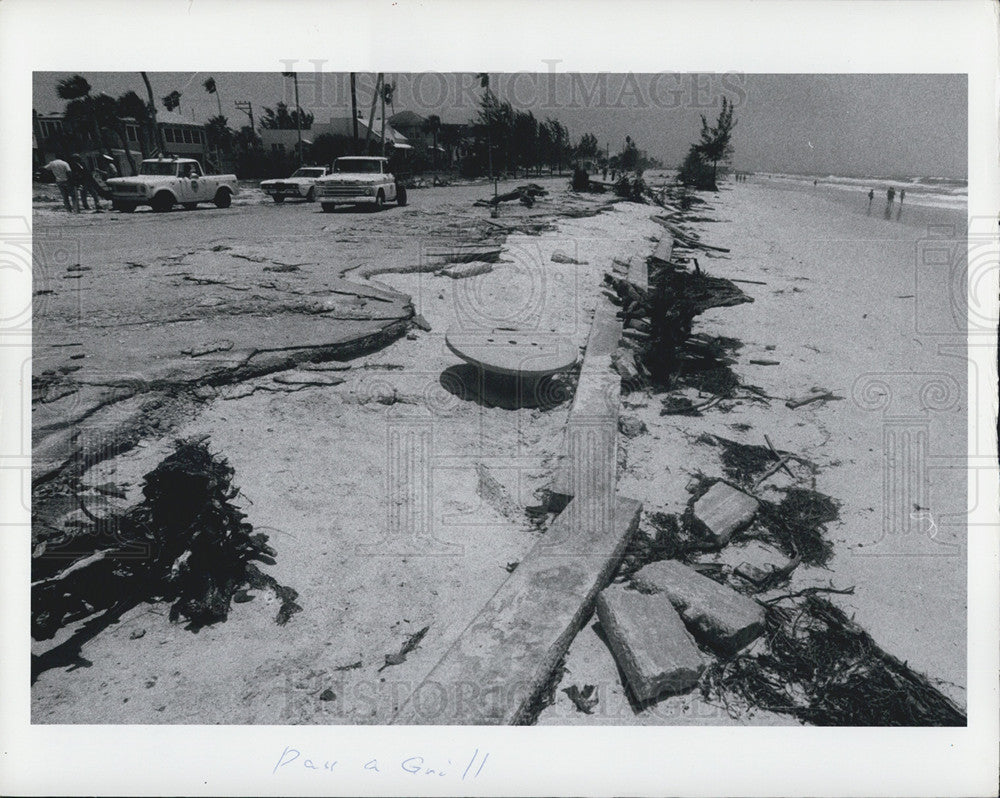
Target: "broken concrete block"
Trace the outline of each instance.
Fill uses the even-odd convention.
[[[748,524],[757,512],[759,506],[756,500],[724,482],[719,481],[712,486],[709,491],[696,501],[693,508],[694,519],[705,527],[710,536],[721,546],[726,545],[734,532]]]
[[[625,675],[628,685],[638,702],[646,702],[666,692],[677,693],[688,690],[696,684],[706,664],[668,597],[662,594],[649,595],[613,584],[601,593],[597,602],[597,613],[615,658]]]
[[[758,603],[728,587],[698,573],[677,560],[663,560],[646,565],[633,576],[633,584],[641,591],[664,594],[669,599],[698,641],[720,654],[727,655],[734,653],[749,644],[763,632],[764,610]]]

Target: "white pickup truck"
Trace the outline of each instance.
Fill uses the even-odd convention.
[[[260,189],[273,198],[276,203],[281,203],[287,198],[302,198],[309,202],[314,202],[316,194],[315,185],[317,180],[329,174],[330,168],[310,166],[298,168],[289,178],[266,180],[260,183]]]
[[[371,204],[375,210],[381,209],[388,202],[394,202],[399,206],[405,205],[407,200],[406,190],[389,170],[388,159],[380,157],[352,156],[335,159],[333,173],[316,181],[316,194],[324,212],[332,212],[337,204]]]
[[[179,203],[188,209],[196,207],[199,202],[212,202],[219,208],[230,207],[232,196],[237,193],[237,179],[235,175],[205,175],[198,160],[183,158],[154,158],[142,160],[138,175],[108,179],[107,184],[112,194],[112,207],[126,213],[132,212],[140,205],[149,205],[154,212],[166,212]]]

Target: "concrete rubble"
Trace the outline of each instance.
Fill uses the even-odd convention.
[[[637,589],[651,593],[662,593],[667,597],[698,641],[719,654],[730,655],[745,647],[763,632],[764,610],[757,602],[675,560],[662,560],[645,566],[634,575],[632,581]]]
[[[693,504],[693,518],[697,524],[702,525],[718,546],[726,545],[734,533],[750,523],[759,508],[758,502],[750,496],[722,481],[718,481],[701,497]]]
[[[694,687],[707,664],[667,596],[660,594],[646,594],[614,584],[602,592],[597,601],[597,614],[616,660],[624,673],[629,687],[638,702],[645,703],[665,693],[680,693]]]

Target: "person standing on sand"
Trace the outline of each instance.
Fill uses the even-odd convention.
[[[42,168],[53,174],[63,200],[67,212],[73,213],[75,208],[77,213],[79,212],[78,201],[74,187],[70,179],[71,171],[70,164],[58,157],[56,157]],[[70,199],[72,195],[73,203],[71,206]]]
[[[873,202],[874,194],[874,189],[870,189],[868,193],[868,212],[870,215],[871,207]]]
[[[887,190],[887,202],[885,210],[885,217],[888,218],[890,217],[894,200],[895,194],[895,189],[890,186]]]
[[[905,198],[905,189],[901,189],[900,192],[900,209],[902,205]]]
[[[80,201],[84,209],[89,210],[87,198],[91,194],[94,200],[95,212],[101,212],[98,187],[92,173],[79,154],[72,154],[70,161],[72,179],[79,192]]]

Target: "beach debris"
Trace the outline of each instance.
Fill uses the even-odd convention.
[[[769,359],[750,359],[749,363],[757,365],[768,366],[775,366],[780,365],[780,361]]]
[[[330,688],[326,688],[320,693],[319,698],[322,701],[326,702],[335,700],[337,696],[334,690]]]
[[[837,396],[831,391],[820,389],[814,389],[813,392],[802,397],[790,399],[785,402],[786,407],[793,409],[818,401],[825,401],[843,398]]]
[[[188,355],[192,357],[197,357],[217,352],[229,351],[235,346],[234,341],[223,339],[221,340],[206,343],[199,346],[195,346],[182,350],[182,354]]]
[[[276,553],[263,533],[256,533],[232,501],[240,491],[231,483],[234,472],[225,460],[210,453],[205,439],[178,441],[173,452],[143,478],[143,501],[123,513],[113,511],[98,519],[91,514],[92,525],[66,532],[62,538],[49,541],[32,559],[32,636],[38,640],[49,639],[66,623],[104,610],[108,624],[137,603],[162,599],[172,602],[169,620],[188,619],[191,629],[226,620],[234,594],[247,587],[272,590],[281,602],[275,622],[282,624],[300,608],[295,602],[298,594],[262,572],[255,562],[274,565]],[[60,554],[71,551],[81,556],[61,571],[53,574],[53,565],[66,561]]]
[[[454,265],[441,270],[436,273],[442,275],[455,279],[462,279],[488,273],[493,270],[492,264],[485,262],[471,262]]]
[[[596,691],[596,686],[591,684],[586,684],[581,689],[578,685],[574,684],[562,689],[562,692],[566,694],[576,707],[578,711],[588,714],[592,714],[594,708],[599,702],[599,697]]]
[[[730,278],[731,281],[735,283],[741,283],[759,285],[767,285],[767,283],[762,281],[752,280],[748,279],[744,279]]]
[[[612,585],[601,593],[597,601],[597,614],[615,659],[625,676],[629,689],[638,703],[646,703],[667,692],[674,694],[689,690],[697,683],[707,663],[695,644],[668,596],[660,593],[647,594],[618,585]]]
[[[741,491],[722,481],[716,481],[706,493],[692,503],[692,521],[701,526],[718,545],[722,546],[728,543],[734,532],[746,526],[751,522],[759,507],[757,500]]]
[[[662,593],[668,598],[696,639],[705,646],[724,656],[732,655],[752,642],[763,632],[765,616],[763,607],[752,599],[700,573],[677,560],[662,560],[645,566],[632,577],[632,583],[638,591],[649,593]]]
[[[819,588],[772,599],[767,605],[762,645],[732,658],[711,664],[702,680],[702,694],[708,700],[720,700],[733,718],[741,711],[733,702],[790,715],[804,722],[826,726],[966,726],[965,711],[934,687],[928,679],[880,648],[867,632],[818,592],[850,593],[854,591]]]
[[[319,373],[311,370],[309,371],[293,371],[276,374],[273,378],[274,382],[281,384],[288,385],[323,386],[332,386],[344,383],[346,378],[334,375]]]
[[[634,438],[649,431],[648,430],[646,424],[637,417],[628,415],[620,415],[618,419],[618,426],[619,432],[627,438]]]
[[[506,564],[505,569],[508,573],[512,573],[517,567],[519,565],[519,561],[511,561]]]
[[[816,566],[824,566],[832,554],[832,545],[824,536],[826,525],[839,518],[839,503],[829,496],[811,489],[792,486],[786,489],[780,504],[761,500],[756,522],[743,536],[770,543],[792,558],[801,558],[801,562]]]
[[[425,258],[450,264],[457,264],[477,262],[496,263],[499,259],[502,251],[501,247],[461,247],[450,249],[429,249],[423,253]]]
[[[330,371],[349,371],[351,367],[349,363],[338,361],[322,361],[320,362],[308,362],[299,364],[298,368],[307,371],[317,371],[321,372]]]
[[[129,636],[129,640],[137,640],[142,638],[146,634],[146,630],[143,628],[136,628],[138,629],[133,629]]]
[[[518,200],[529,207],[533,204],[536,197],[547,195],[548,191],[539,185],[534,183],[530,183],[518,187],[511,191],[488,199],[481,199],[474,202],[474,206],[495,206],[503,202]]]
[[[429,626],[426,626],[410,636],[405,640],[398,653],[390,654],[385,654],[385,663],[378,670],[379,673],[387,667],[399,665],[404,663],[409,653],[417,648],[423,638],[429,630]]]
[[[552,253],[550,260],[556,263],[572,265],[587,265],[588,262],[584,260],[578,260],[567,255],[560,251],[556,251]]]
[[[274,265],[263,267],[262,271],[267,272],[281,273],[296,272],[300,270],[300,266],[296,264],[274,262]]]
[[[430,332],[432,327],[422,314],[416,314],[411,318],[411,323],[418,328],[426,332]]]

